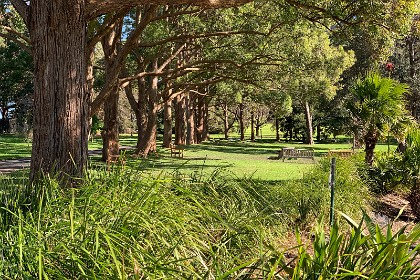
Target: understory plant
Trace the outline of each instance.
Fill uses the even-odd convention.
[[[267,270],[276,272],[280,279],[407,279],[419,279],[420,267],[418,266],[420,245],[418,245],[420,237],[420,225],[415,226],[409,233],[405,226],[393,234],[390,224],[383,228],[375,224],[365,213],[359,225],[346,215],[342,214],[351,226],[350,232],[342,232],[336,222],[329,232],[325,231],[323,225],[319,224],[315,229],[312,251],[308,250],[308,245],[302,243],[299,233],[297,233],[298,239],[297,255],[293,261],[286,262],[281,254],[278,260]]]
[[[279,240],[284,239],[284,233],[296,227],[307,229],[319,217],[328,212],[329,191],[326,181],[330,164],[326,161],[319,166],[314,173],[308,173],[303,181],[270,183],[248,178],[236,178],[216,170],[209,176],[196,172],[189,174],[162,174],[152,178],[145,172],[128,169],[115,168],[110,172],[90,172],[78,189],[63,189],[54,178],[47,178],[39,184],[27,186],[26,182],[0,181],[0,278],[5,279],[250,279],[288,279],[287,272],[292,267],[282,260],[285,249],[279,247]],[[354,170],[353,163],[339,160],[337,167],[337,209],[344,211],[359,208],[365,194],[363,186],[358,186],[358,180],[349,175]]]

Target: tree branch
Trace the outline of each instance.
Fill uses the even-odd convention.
[[[152,4],[153,5],[174,5],[189,4],[202,7],[209,8],[214,8],[229,7],[241,5],[253,1],[251,0],[109,0],[105,1],[101,0],[87,0],[86,7],[86,14],[88,19],[92,19],[100,15],[106,14],[114,11],[118,11],[122,9],[131,8],[140,5]]]
[[[24,21],[27,26],[28,26],[29,20],[29,7],[24,0],[11,0],[12,5],[13,5],[16,10],[20,15]]]
[[[23,49],[29,53],[30,54],[32,54],[32,49],[27,45],[23,42],[19,40],[15,37],[10,35],[11,34],[5,33],[0,32],[0,37],[2,37],[11,41],[12,41],[17,44]]]

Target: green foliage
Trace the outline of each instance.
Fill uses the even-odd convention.
[[[376,153],[376,157],[375,163],[371,166],[364,165],[360,165],[359,171],[364,180],[369,187],[369,190],[377,194],[385,194],[390,192],[407,188],[409,183],[407,180],[410,173],[403,162],[403,157],[401,154],[395,153],[390,154],[386,152]]]
[[[353,99],[347,104],[353,119],[352,129],[362,136],[365,145],[366,157],[366,162],[371,166],[373,161],[373,150],[379,138],[387,132],[399,137],[403,136],[410,122],[409,115],[405,108],[406,103],[404,97],[408,90],[408,86],[390,78],[385,78],[376,72],[368,72],[364,78],[360,78],[356,81],[351,89]]]
[[[350,103],[349,107],[356,121],[358,121],[362,127],[368,130],[373,129],[383,133],[392,123],[396,123],[401,120],[407,114],[405,107],[404,95],[408,90],[407,85],[389,78],[385,78],[376,72],[368,72],[365,78],[357,80],[351,90],[355,98],[356,103],[352,105]]]
[[[339,232],[339,225],[335,223],[328,235],[321,224],[315,228],[315,237],[313,245],[314,253],[310,254],[298,235],[298,254],[295,260],[296,265],[291,267],[281,261],[277,263],[277,269],[286,271],[290,279],[409,279],[418,277],[420,267],[415,264],[416,259],[419,255],[420,245],[416,245],[420,238],[420,227],[416,226],[411,232],[407,233],[405,226],[393,235],[390,224],[386,228],[386,233],[365,214],[359,225],[346,215],[342,214],[352,227],[350,234]],[[364,221],[367,224],[367,234],[362,226]]]
[[[276,251],[276,243],[288,226],[294,226],[297,221],[302,228],[328,209],[327,197],[328,189],[308,179],[301,185],[297,180],[294,185],[270,184],[250,179],[232,180],[217,171],[208,177],[196,172],[187,177],[179,173],[174,173],[172,179],[162,175],[154,179],[137,171],[116,169],[112,172],[91,172],[78,189],[63,190],[54,178],[46,178],[41,184],[25,187],[25,182],[1,181],[0,236],[2,261],[0,265],[1,278],[75,279],[119,279],[164,278],[168,279],[239,278],[261,275],[267,277],[264,260],[269,252]],[[359,192],[348,198],[346,204],[352,204]],[[308,207],[307,202],[310,206],[310,214],[305,216],[303,207]]]

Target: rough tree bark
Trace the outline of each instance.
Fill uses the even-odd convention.
[[[141,156],[146,157],[151,152],[155,152],[156,150],[157,121],[158,116],[158,76],[150,77],[150,87],[147,88],[147,120],[143,134],[135,152]],[[157,59],[154,60],[153,67],[156,71],[157,68]]]
[[[313,145],[314,144],[313,135],[312,119],[312,115],[310,109],[309,103],[306,101],[304,105],[305,116],[306,126],[306,133],[305,144]]]
[[[118,84],[114,84],[110,92],[111,92],[104,103],[104,128],[102,134],[103,143],[102,154],[102,160],[106,162],[113,156],[119,155],[119,124],[118,120],[119,106],[119,91]],[[107,79],[107,73],[111,72],[113,66],[117,55],[117,50],[121,35],[122,27],[122,22],[119,22],[109,33],[105,35],[101,41],[104,53],[105,79]]]
[[[365,162],[370,166],[374,165],[373,164],[374,156],[374,151],[376,144],[378,140],[378,133],[372,129],[368,131],[364,137],[365,149]]]
[[[86,22],[84,13],[85,5],[84,0],[56,0],[52,1],[34,0],[30,2],[31,6],[28,27],[32,41],[35,77],[34,84],[33,140],[30,177],[32,181],[42,173],[50,173],[60,172],[60,177],[66,180],[74,176],[78,177],[82,174],[87,162],[88,140],[88,119],[89,115],[88,106],[89,95],[87,93],[87,62],[85,56],[86,37],[85,32]]]

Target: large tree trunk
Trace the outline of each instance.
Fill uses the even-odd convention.
[[[30,176],[32,181],[42,173],[51,173],[60,172],[60,177],[64,179],[80,177],[86,167],[88,147],[88,102],[89,98],[86,87],[87,67],[85,52],[86,38],[85,30],[86,24],[84,12],[84,0],[56,0],[52,1],[38,0],[30,0],[31,12],[29,27],[33,50],[35,79],[34,84],[34,104],[33,121],[34,127]]]
[[[307,102],[305,102],[304,107],[305,114],[306,128],[306,133],[305,144],[313,145],[314,144],[313,135],[312,119],[312,115],[310,109],[309,103]]]
[[[151,152],[155,152],[156,150],[157,121],[158,107],[157,101],[158,91],[158,76],[151,78],[151,86],[148,91],[148,113],[146,129],[144,131],[144,135],[142,136],[141,141],[138,146],[136,152],[137,153],[145,158]],[[157,69],[157,62],[155,62],[154,68]]]
[[[164,121],[163,119],[164,125],[163,144],[164,147],[169,148],[172,141],[172,100],[167,100],[164,105]]]
[[[197,116],[197,127],[196,131],[197,137],[197,143],[200,143],[204,141],[208,140],[208,122],[207,118],[208,114],[208,108],[205,96],[199,96],[198,100],[197,111],[198,109]]]
[[[364,137],[365,149],[365,162],[370,166],[372,166],[374,157],[374,151],[376,144],[378,140],[378,136],[377,132],[373,130],[369,130]]]

